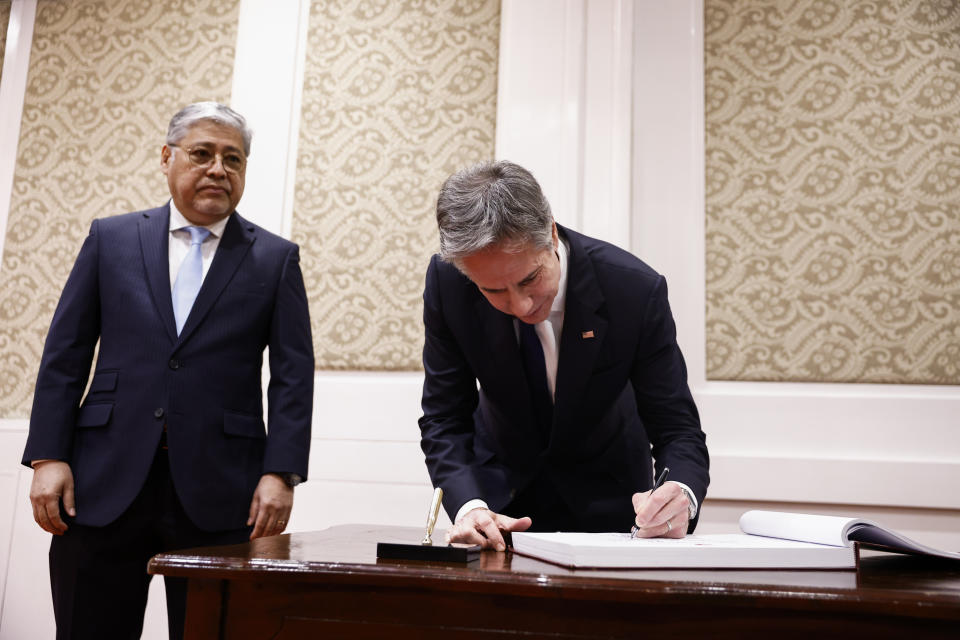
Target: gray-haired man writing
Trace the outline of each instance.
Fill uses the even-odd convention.
[[[449,177],[440,191],[437,212],[441,251],[428,266],[424,296],[425,335],[421,443],[433,483],[445,490],[444,504],[453,522],[450,539],[503,549],[503,530],[629,531],[635,525],[639,536],[682,537],[693,530],[709,481],[706,441],[687,383],[685,365],[678,346],[664,278],[629,253],[556,224],[538,183],[526,169],[508,162],[493,162],[464,170]],[[670,467],[670,480],[652,494],[654,458],[659,469]]]

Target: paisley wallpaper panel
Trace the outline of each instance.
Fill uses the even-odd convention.
[[[311,10],[297,171],[293,239],[302,246],[301,259],[310,300],[317,365],[320,369],[419,370],[423,337],[421,296],[428,257],[438,249],[434,207],[441,182],[456,169],[493,157],[496,103],[499,7],[497,0],[313,0]]]
[[[947,384],[960,384],[960,3],[955,0],[705,0],[707,374],[710,379]]]

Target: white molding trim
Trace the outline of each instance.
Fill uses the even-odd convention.
[[[556,221],[580,229],[583,175],[582,171],[585,49],[587,1],[580,0],[502,0],[501,15],[495,154],[497,158],[516,162],[532,171],[547,194],[551,196],[551,206]],[[537,24],[542,28],[530,29],[530,24]]]
[[[272,0],[242,0],[240,5],[231,102],[233,107],[245,117],[254,132],[251,155],[244,194],[239,209],[246,218],[275,233],[289,235],[293,206],[293,182],[296,166],[296,154],[305,52],[306,24],[309,14],[309,0],[298,0],[294,2],[276,2]]]
[[[711,483],[709,499],[732,499],[756,501],[869,505],[874,506],[897,506],[913,508],[960,509],[960,504],[955,489],[960,478],[957,462],[934,462],[922,460],[896,460],[786,456],[757,456],[713,455],[711,461]],[[772,473],[778,476],[770,482]]]
[[[583,185],[579,230],[588,235],[616,243],[630,249],[622,243],[630,238],[631,220],[631,192],[633,45],[633,0],[591,0],[587,9],[586,68],[584,83],[583,153],[581,158]]]
[[[517,162],[532,171],[547,194],[556,220],[577,230],[623,245],[631,230],[631,125],[632,124],[633,0],[564,0],[560,7],[555,0],[504,0],[501,6],[501,22],[496,135],[496,157]]]
[[[299,0],[300,11],[294,79],[293,96],[291,107],[286,180],[282,212],[282,236],[289,239],[292,235],[293,225],[300,124],[302,112],[302,101],[309,33],[309,24],[311,4],[310,0]]]
[[[423,372],[344,372],[318,371],[315,376],[315,383],[312,438],[316,439],[339,440],[361,440],[397,442],[419,442],[420,437],[417,422],[421,414],[420,403],[423,379]]]
[[[16,419],[0,419],[0,432],[27,433],[29,426],[29,418],[18,418]]]
[[[37,0],[12,0],[10,17],[7,32],[0,90],[0,132],[0,232],[0,270],[2,270],[2,260],[14,179],[25,92],[37,5]]]

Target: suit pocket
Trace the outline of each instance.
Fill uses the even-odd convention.
[[[224,433],[228,435],[250,438],[254,438],[261,439],[265,438],[265,427],[262,418],[258,416],[229,411],[225,411],[224,416]]]
[[[104,426],[108,423],[112,415],[113,403],[99,403],[97,404],[89,404],[81,407],[78,414],[75,427],[82,428],[99,427]]]
[[[118,375],[118,371],[103,371],[101,372],[96,372],[90,386],[89,393],[108,392],[115,391],[117,387]]]

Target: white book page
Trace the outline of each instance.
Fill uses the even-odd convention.
[[[801,541],[834,546],[848,546],[852,544],[847,537],[848,528],[860,520],[847,517],[753,510],[743,514],[739,522],[741,530],[746,534]]]
[[[871,521],[859,518],[754,510],[744,513],[740,520],[740,527],[743,532],[751,535],[803,541],[834,546],[852,546],[855,541],[888,551],[926,555],[960,560],[960,552],[946,551],[929,547]]]

